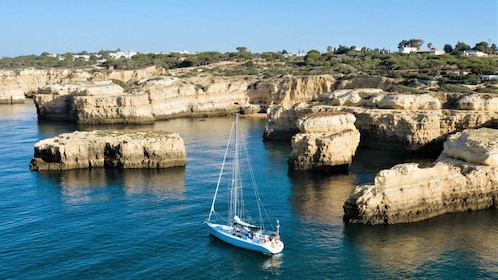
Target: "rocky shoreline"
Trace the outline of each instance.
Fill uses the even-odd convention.
[[[498,202],[498,130],[486,128],[469,129],[450,136],[444,143],[444,150],[432,166],[425,168],[420,168],[414,163],[399,164],[390,169],[380,171],[375,178],[374,185],[357,186],[344,204],[344,220],[349,223],[382,224],[410,223],[424,220],[447,213],[471,211],[493,208],[497,208]]]
[[[479,153],[490,151],[488,146],[469,152],[474,143],[494,134],[498,125],[498,95],[483,93],[448,93],[427,91],[423,94],[390,93],[384,90],[390,81],[385,78],[352,76],[339,81],[329,75],[294,77],[264,78],[253,76],[214,76],[202,73],[180,76],[160,68],[153,67],[134,71],[32,70],[0,72],[0,103],[23,103],[25,96],[33,96],[39,120],[54,120],[85,124],[124,124],[147,123],[177,117],[200,117],[226,115],[241,110],[248,114],[267,111],[267,122],[263,136],[263,141],[289,141],[293,147],[288,159],[289,169],[323,171],[347,170],[358,147],[367,146],[371,143],[383,143],[391,149],[400,149],[419,153],[444,150],[437,161],[430,167],[420,168],[415,164],[404,164],[379,172],[373,185],[355,187],[344,206],[345,222],[373,224],[415,222],[445,213],[490,208],[496,208],[496,196],[497,172],[494,163],[488,166],[487,161],[475,161]],[[170,134],[161,140],[144,132],[99,139],[98,135],[105,132],[94,131],[84,135],[80,132],[41,141],[35,145],[35,156],[31,164],[31,170],[62,170],[76,168],[108,167],[113,168],[159,168],[185,165],[185,151],[183,141]],[[165,155],[160,149],[150,150],[155,143],[173,154]],[[456,142],[467,143],[452,149]],[[483,133],[483,126],[492,129]]]

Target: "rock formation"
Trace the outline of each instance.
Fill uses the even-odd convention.
[[[302,77],[288,76],[277,79],[259,80],[251,84],[247,92],[247,95],[256,102],[262,104],[276,104],[288,107],[298,102],[303,102],[317,99],[322,93],[332,91],[335,81],[335,79],[330,75],[318,75],[316,76],[310,76]]]
[[[391,147],[395,145],[407,150],[414,151],[441,144],[447,135],[468,128],[487,126],[493,127],[497,125],[498,113],[490,110],[463,110],[461,104],[458,108],[444,109],[440,99],[448,99],[448,97],[440,97],[429,95],[392,95],[376,89],[357,89],[353,90],[340,90],[329,93],[325,93],[320,96],[317,102],[296,103],[292,107],[278,106],[270,107],[268,111],[268,119],[263,138],[267,140],[288,140],[299,131],[296,124],[297,119],[305,114],[316,112],[345,112],[352,113],[356,118],[355,124],[363,139],[366,139],[389,143]],[[459,94],[455,99],[456,104],[467,96]]]
[[[138,80],[147,77],[166,73],[163,68],[149,67],[148,68],[136,70],[129,70],[97,71],[77,69],[26,69],[18,71],[12,70],[0,70],[0,104],[5,103],[23,103],[26,96],[30,97],[37,92],[39,87],[55,84],[61,84],[88,81],[98,81],[115,79],[125,83],[132,80]]]
[[[474,110],[494,112],[498,112],[498,96],[495,94],[476,93],[474,94],[466,95],[459,100],[457,105],[459,110]]]
[[[247,89],[252,81],[237,77],[194,77],[181,79],[174,77],[163,76],[165,77],[157,77],[143,82],[137,91],[142,93],[148,95],[152,107],[152,111],[156,120],[185,116],[221,115],[230,114],[241,108],[246,109],[258,104],[251,104],[247,94]]]
[[[350,223],[379,224],[390,224],[416,222],[447,213],[494,208],[498,206],[498,130],[486,128],[479,129],[468,129],[450,136],[444,144],[444,149],[440,156],[431,167],[419,168],[417,164],[411,163],[397,165],[390,169],[380,171],[375,178],[374,185],[357,186],[346,201],[344,205],[344,220]]]
[[[90,132],[77,132],[62,134],[57,137],[41,140],[34,145],[34,157],[31,161],[30,166],[31,170],[66,170],[70,169],[102,167],[111,168],[164,168],[176,166],[186,166],[186,152],[183,140],[177,133],[168,133],[160,131],[115,131],[97,130]]]
[[[360,134],[354,125],[355,118],[352,114],[346,113],[316,113],[306,115],[299,119],[297,125],[301,132],[293,136],[291,142],[292,150],[288,161],[290,169],[297,170],[309,170],[313,169],[324,170],[333,170],[343,168],[347,169],[351,163],[360,139]]]
[[[256,81],[256,77],[247,76],[220,77],[204,75],[200,75],[181,79],[174,76],[153,76],[141,79],[137,82],[135,87],[129,91],[117,92],[101,82],[81,82],[65,85],[50,85],[40,88],[35,95],[34,99],[40,119],[67,120],[79,123],[145,123],[157,120],[188,116],[221,115],[230,114],[240,109],[249,113],[265,110],[268,104],[292,103],[296,100],[305,100],[316,98],[325,91],[330,90],[334,80],[331,76],[289,77],[278,80],[261,82]],[[96,88],[101,88],[100,92],[96,93]],[[94,89],[89,91],[85,87]]]
[[[76,121],[80,123],[103,123],[152,122],[154,119],[152,115],[152,109],[147,95],[125,95],[122,87],[109,80],[105,81],[91,82],[81,82],[69,84],[59,84],[47,86],[39,88],[37,93],[34,97],[35,104],[39,118],[43,119],[71,121]]]

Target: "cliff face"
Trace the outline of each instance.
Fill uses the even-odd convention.
[[[69,84],[87,81],[101,81],[105,80],[116,79],[126,83],[132,80],[137,80],[155,75],[165,74],[165,70],[161,68],[153,67],[137,70],[128,70],[98,71],[97,72],[78,69],[50,69],[46,70],[34,69],[27,69],[19,71],[5,70],[0,70],[0,103],[23,103],[26,96],[33,96],[38,90],[38,88],[56,84]]]
[[[62,134],[57,137],[42,140],[34,145],[34,157],[30,164],[31,170],[64,170],[82,168],[104,167],[109,168],[164,168],[176,166],[186,166],[186,152],[183,140],[177,133],[170,133],[154,131],[149,132],[103,131],[96,130],[91,132],[77,132]]]
[[[331,76],[291,77],[276,81],[257,81],[255,77],[244,76],[226,77],[219,77],[203,75],[193,77],[181,79],[173,76],[155,76],[142,79],[137,82],[137,86],[128,92],[118,92],[102,82],[90,82],[60,85],[51,85],[40,88],[35,95],[34,100],[38,110],[38,116],[42,119],[68,120],[80,123],[139,123],[152,122],[156,120],[185,116],[220,115],[229,114],[241,109],[250,113],[265,110],[269,103],[289,103],[293,100],[304,100],[315,98],[325,90],[329,90],[334,81]],[[85,87],[94,89],[90,95]],[[61,86],[67,90],[60,90]]]
[[[240,108],[249,108],[253,105],[258,105],[251,103],[247,94],[247,89],[252,80],[239,77],[195,77],[182,79],[167,77],[156,78],[145,81],[138,90],[138,91],[148,95],[152,108],[152,113],[156,119],[165,119],[180,116],[202,115],[206,114],[221,115],[234,112]],[[259,106],[255,106],[259,111]]]
[[[294,103],[307,101],[317,99],[322,93],[332,91],[336,79],[329,75],[318,75],[316,76],[297,77],[289,76],[278,79],[271,79],[259,81],[252,84],[248,90],[247,94],[250,98],[252,100],[258,103],[269,104],[267,105],[276,104],[288,107],[293,105]]]
[[[490,110],[488,105],[488,110],[464,110],[464,105],[457,105],[459,109],[442,109],[442,102],[433,95],[397,95],[389,94],[377,89],[357,89],[355,90],[340,90],[320,95],[318,102],[299,103],[291,107],[279,106],[271,107],[268,111],[268,120],[264,135],[265,140],[278,140],[285,139],[289,140],[293,133],[298,131],[296,122],[299,117],[310,112],[347,112],[353,114],[356,118],[355,125],[361,133],[363,138],[392,143],[397,143],[409,150],[415,151],[434,144],[442,143],[447,135],[468,128],[474,128],[484,126],[496,126],[498,118],[498,112]],[[481,98],[472,98],[462,95],[457,97],[451,97],[456,99],[456,104],[466,104],[466,108],[475,108]],[[477,100],[475,106],[471,107],[469,100]]]
[[[426,168],[420,168],[415,164],[411,163],[397,165],[390,169],[379,172],[376,177],[373,185],[357,186],[346,201],[344,205],[344,220],[351,223],[382,224],[406,223],[420,221],[446,213],[492,208],[496,208],[498,204],[498,130],[482,128],[480,129],[469,129],[451,136],[447,140],[444,144],[444,150],[433,166]]]
[[[360,134],[354,125],[355,118],[352,114],[344,113],[317,113],[307,115],[298,120],[299,133],[293,136],[291,142],[292,150],[288,161],[290,169],[297,170],[309,170],[313,169],[322,170],[348,169],[360,140]]]

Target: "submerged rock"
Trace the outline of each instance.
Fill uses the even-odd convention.
[[[449,137],[440,156],[432,166],[425,168],[419,168],[417,164],[411,163],[397,165],[390,169],[380,171],[375,178],[373,185],[356,186],[344,205],[344,220],[350,223],[379,224],[391,224],[417,222],[447,213],[469,211],[492,208],[496,208],[498,203],[498,166],[496,162],[496,148],[498,144],[498,130],[483,128],[479,129],[469,129]]]
[[[82,168],[104,167],[109,168],[164,168],[176,166],[186,166],[186,152],[183,140],[177,133],[170,133],[159,131],[117,131],[97,130],[89,132],[75,132],[62,134],[56,137],[42,140],[36,143],[34,147],[34,157],[31,161],[30,170],[64,170]]]

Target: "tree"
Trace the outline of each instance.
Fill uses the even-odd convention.
[[[247,47],[238,47],[235,49],[239,52],[247,52]]]
[[[455,54],[460,54],[467,50],[469,50],[471,49],[469,45],[468,45],[463,42],[457,42],[454,49],[452,53]]]
[[[305,63],[309,65],[315,64],[316,61],[321,58],[321,53],[317,50],[310,50],[306,55],[304,58]]]
[[[433,44],[429,42],[427,45],[427,47],[430,51],[432,49],[433,45]]]
[[[407,40],[403,40],[398,44],[398,48],[401,47],[406,46],[410,47],[414,47],[418,49],[423,45],[424,41],[420,39],[411,39]]]
[[[420,39],[410,39],[409,41],[409,45],[412,47],[414,47],[418,49],[423,45],[424,41]]]
[[[347,47],[342,45],[339,45],[339,46],[335,51],[336,54],[344,54],[349,53],[347,52],[351,49]]]
[[[453,51],[453,47],[449,44],[445,44],[443,49],[445,52],[446,53],[452,53]]]
[[[482,41],[478,43],[473,47],[473,50],[484,52],[489,54],[491,52],[491,48],[489,46],[487,42],[483,41]]]
[[[398,45],[398,47],[409,46],[410,46],[410,42],[406,40],[402,40]]]

